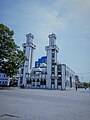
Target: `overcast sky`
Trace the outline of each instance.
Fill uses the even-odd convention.
[[[34,60],[36,60],[41,57],[41,56],[46,55],[45,46],[49,45],[48,44],[48,35],[52,33],[55,33],[57,37],[57,44],[60,50],[59,49],[58,57],[58,61],[65,64],[71,68],[76,74],[79,73],[84,73],[82,74],[78,74],[80,77],[80,81],[82,76],[82,81],[90,81],[90,0],[0,0],[0,23],[7,25],[10,29],[14,30],[14,38],[16,43],[20,46],[25,42],[27,33],[32,33],[34,36],[34,42],[36,46],[36,49],[34,55]]]

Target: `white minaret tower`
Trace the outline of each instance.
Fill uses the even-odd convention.
[[[23,85],[26,86],[26,74],[29,73],[30,73],[30,71],[32,68],[33,62],[32,64],[33,60],[33,52],[36,47],[33,43],[34,36],[30,33],[26,35],[26,43],[23,44],[23,49],[25,53],[26,58],[27,56],[28,61],[25,61],[24,65],[23,76]]]
[[[57,73],[57,54],[59,50],[59,49],[56,44],[56,35],[52,33],[51,35],[48,35],[49,39],[49,46],[46,46],[45,49],[47,52],[47,74],[46,87],[49,89],[57,89],[58,88]]]

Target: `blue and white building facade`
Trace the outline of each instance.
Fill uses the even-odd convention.
[[[56,40],[57,38],[55,34],[52,34],[48,35],[49,39],[49,45],[45,47],[46,52],[47,52],[46,56],[43,56],[36,61],[35,60],[35,65],[36,66],[32,67],[33,58],[33,54],[36,47],[33,43],[34,36],[31,33],[26,35],[26,43],[23,44],[23,49],[25,53],[25,55],[28,59],[28,61],[25,61],[25,62],[21,67],[19,70],[19,76],[18,85],[19,87],[22,83],[25,87],[32,88],[36,88],[53,89],[63,89],[61,90],[68,89],[74,87],[75,83],[75,74],[69,67],[64,64],[59,64],[58,59],[57,61],[57,56],[59,52],[59,49],[56,43]]]
[[[57,79],[58,81],[57,70],[57,62],[58,64],[57,58],[57,54],[59,51],[59,49],[56,44],[56,35],[54,34],[52,34],[48,36],[49,38],[49,45],[45,47],[45,49],[47,52],[47,78],[46,87],[49,89],[53,88],[56,89],[58,88],[58,84]]]
[[[75,75],[74,71],[72,71],[69,67],[64,64],[60,64],[61,68],[61,89],[68,89],[74,87],[75,87]],[[59,75],[59,69],[58,71],[58,77]],[[59,65],[58,64],[58,66],[59,66]]]
[[[30,74],[32,68],[33,60],[33,54],[34,50],[36,47],[33,43],[34,36],[30,33],[31,34],[27,34],[26,37],[26,43],[23,44],[22,47],[23,45],[23,50],[25,54],[25,56],[26,56],[28,60],[24,61],[26,62],[24,63],[23,64],[19,70],[19,77],[18,82],[18,86],[20,86],[22,80],[22,83],[25,87],[27,85],[26,80],[26,74]]]
[[[3,85],[8,85],[8,76],[4,73],[0,73],[0,86]]]

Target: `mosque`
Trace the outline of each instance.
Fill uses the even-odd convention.
[[[52,33],[53,34],[48,35],[49,41],[49,45],[44,47],[47,53],[46,56],[43,56],[36,61],[35,60],[35,64],[34,68],[32,65],[33,60],[33,56],[36,46],[33,42],[34,38],[34,36],[30,33],[26,35],[26,43],[23,44],[23,50],[25,54],[26,58],[27,56],[28,61],[25,61],[21,67],[19,69],[18,82],[18,86],[24,85],[27,88],[34,88],[51,89],[59,89],[63,90],[71,88],[75,86],[75,74],[69,67],[64,64],[60,64],[58,60],[57,59],[57,54],[59,53],[59,49],[57,45],[56,44],[56,35]]]

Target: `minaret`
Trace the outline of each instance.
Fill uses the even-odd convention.
[[[26,43],[23,44],[23,49],[25,53],[25,57],[26,56],[28,60],[27,61],[26,60],[24,64],[23,77],[23,85],[26,86],[26,74],[29,73],[30,73],[30,71],[32,68],[33,62],[32,64],[33,60],[33,52],[36,47],[33,43],[34,36],[30,33],[26,35]]]
[[[48,35],[49,39],[49,46],[46,46],[45,49],[47,52],[47,72],[46,87],[49,89],[57,89],[58,88],[57,77],[57,54],[59,51],[59,49],[56,44],[56,35],[52,33],[51,35]]]

